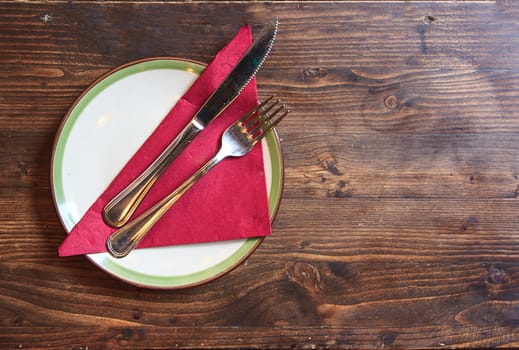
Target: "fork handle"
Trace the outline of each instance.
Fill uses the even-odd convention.
[[[123,226],[128,221],[153,185],[165,170],[189,144],[193,139],[201,130],[195,122],[191,121],[168,146],[154,162],[139,176],[105,206],[103,210],[103,219],[109,225],[116,228]]]
[[[210,160],[175,190],[151,208],[123,227],[109,236],[106,243],[108,251],[111,255],[117,258],[121,258],[129,254],[139,243],[149,231],[168,210],[201,178],[218,163],[226,157],[219,153]]]

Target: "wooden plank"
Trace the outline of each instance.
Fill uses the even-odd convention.
[[[197,339],[198,332],[192,328],[152,327],[148,326],[136,327],[117,327],[111,328],[91,327],[63,328],[60,332],[51,327],[34,327],[34,332],[25,332],[18,327],[9,327],[5,330],[12,333],[12,338],[1,343],[8,347],[34,348],[43,343],[55,348],[74,346],[78,348],[103,348],[139,347],[143,343],[155,348],[208,348],[210,343],[223,348],[243,348],[244,339],[252,339],[259,348],[358,348],[405,347],[410,344],[419,344],[423,347],[433,348],[454,347],[470,347],[476,344],[482,344],[487,347],[493,347],[501,345],[513,347],[517,345],[517,334],[495,326],[489,326],[483,329],[476,327],[459,328],[453,335],[449,335],[441,326],[419,328],[417,333],[400,335],[403,328],[377,326],[370,328],[355,327],[349,325],[342,327],[326,327],[319,328],[297,327],[246,327],[238,329],[234,327],[207,327],[203,341]],[[497,335],[491,339],[483,339],[484,334],[495,333]],[[468,339],[477,339],[480,341],[472,341]],[[365,341],[371,337],[373,341]]]
[[[343,67],[331,69],[311,70],[311,77],[305,77],[307,70],[289,70],[283,79],[277,82],[275,76],[283,76],[279,71],[268,77],[276,83],[269,84],[270,80],[265,79],[259,86],[261,94],[266,94],[270,90],[276,92],[299,108],[294,108],[294,117],[288,118],[284,126],[288,129],[301,125],[308,134],[342,134],[374,133],[378,135],[393,133],[411,133],[415,134],[448,133],[517,132],[518,118],[516,106],[517,97],[518,76],[508,71],[482,70],[465,71],[453,70],[423,70],[423,67],[416,67],[416,71],[403,71],[397,74],[372,74]]]
[[[381,74],[372,75],[342,67],[329,70],[312,71],[315,76],[307,77],[305,68],[285,70],[267,68],[258,78],[260,96],[264,98],[272,93],[276,93],[291,105],[293,112],[280,129],[303,127],[309,134],[406,133],[472,133],[517,132],[519,128],[517,103],[518,97],[519,75],[505,70],[478,70],[469,72],[453,70],[412,70],[390,75]],[[18,130],[33,127],[55,130],[69,108],[85,88],[106,71],[100,70],[76,72],[35,68],[24,76],[21,68],[11,71],[7,66],[0,81],[0,90],[4,103],[0,105],[0,121],[6,130]],[[35,102],[27,105],[27,99]]]
[[[383,198],[391,197],[408,198],[487,198],[491,197],[508,198],[515,198],[518,184],[517,173],[519,160],[515,149],[518,142],[513,134],[397,134],[389,132],[351,135],[333,132],[328,135],[310,132],[306,133],[291,133],[289,128],[285,125],[281,133],[283,140],[282,144],[285,157],[285,196],[293,198],[358,197]]]
[[[39,62],[56,63],[69,66],[98,65],[119,65],[131,59],[159,55],[171,55],[208,61],[218,48],[215,42],[223,46],[240,24],[251,22],[255,27],[274,14],[281,18],[281,29],[273,56],[279,66],[310,65],[336,66],[339,58],[353,68],[370,66],[375,70],[386,71],[390,68],[397,70],[411,66],[423,65],[429,68],[504,68],[517,67],[517,50],[510,35],[514,31],[517,8],[513,2],[416,2],[403,1],[387,3],[381,2],[346,3],[342,2],[282,3],[261,2],[251,3],[157,3],[135,2],[128,6],[118,2],[99,3],[44,3],[34,4],[2,2],[2,27],[1,32],[3,57],[6,63],[18,64],[22,55],[30,64]]]

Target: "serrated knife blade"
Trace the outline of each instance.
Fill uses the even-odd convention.
[[[247,51],[216,91],[212,94],[199,110],[193,119],[199,123],[202,128],[222,112],[232,102],[254,77],[269,54],[277,34],[278,19],[274,18],[264,26],[263,30],[258,35]]]

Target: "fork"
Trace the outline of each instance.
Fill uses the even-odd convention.
[[[140,242],[149,231],[170,208],[201,178],[222,160],[228,157],[242,157],[251,151],[255,145],[271,131],[289,112],[279,99],[274,100],[273,95],[251,110],[225,130],[221,138],[221,145],[219,151],[205,164],[175,190],[151,208],[109,236],[106,243],[108,251],[114,257],[121,258],[129,254]]]

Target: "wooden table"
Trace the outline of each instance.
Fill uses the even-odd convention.
[[[418,348],[519,346],[519,3],[511,1],[250,2],[72,2],[66,1],[0,2],[0,346],[4,348],[204,348],[211,347],[338,348]],[[73,101],[98,77],[123,63],[151,56],[177,56],[208,62],[243,23],[251,23],[254,33],[274,14],[280,17],[280,32],[274,49],[257,78],[261,98],[275,92],[290,104],[294,112],[280,127],[286,172],[282,204],[270,236],[244,264],[210,284],[179,291],[150,290],[128,285],[99,270],[84,257],[58,258],[57,248],[65,236],[52,203],[49,181],[50,156],[57,128]]]

